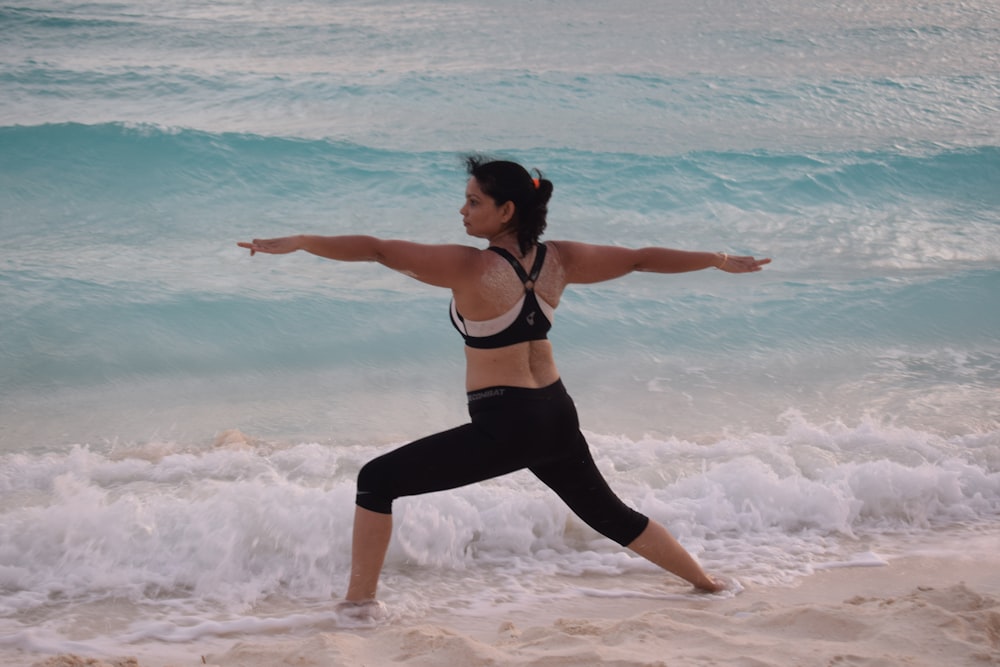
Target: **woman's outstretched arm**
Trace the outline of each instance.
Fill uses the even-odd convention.
[[[270,239],[255,239],[250,242],[237,242],[238,247],[249,249],[251,253],[286,254],[301,250],[322,257],[339,261],[362,261],[377,262],[431,285],[455,289],[475,270],[475,262],[480,261],[480,252],[472,247],[460,245],[431,245],[399,240],[389,240],[363,235],[334,236],[296,235]]]
[[[648,247],[636,249],[563,241],[550,243],[558,248],[568,283],[592,283],[606,281],[637,271],[664,273],[677,273],[695,271],[713,267],[731,273],[743,273],[759,271],[763,265],[770,263],[770,258],[757,259],[751,256],[741,256],[720,252],[698,252],[659,247]]]

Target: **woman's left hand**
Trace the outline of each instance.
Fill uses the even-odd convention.
[[[243,248],[249,249],[252,257],[257,252],[269,254],[287,254],[301,249],[301,237],[294,236],[269,239],[255,239],[251,242],[238,242],[237,245]]]

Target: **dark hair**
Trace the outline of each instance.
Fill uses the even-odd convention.
[[[544,179],[540,171],[535,170],[538,179],[533,179],[530,173],[522,166],[514,162],[499,160],[492,160],[475,154],[466,158],[467,172],[475,178],[483,192],[492,198],[499,207],[509,201],[513,202],[515,210],[511,223],[515,226],[519,248],[522,254],[527,254],[538,241],[546,228],[547,204],[553,191],[553,184],[548,180]]]

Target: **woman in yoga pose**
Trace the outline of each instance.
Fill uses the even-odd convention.
[[[526,468],[552,489],[582,520],[602,534],[707,592],[720,591],[725,584],[709,576],[663,526],[627,506],[615,495],[597,469],[580,428],[574,404],[562,385],[547,335],[566,285],[606,281],[637,271],[676,273],[715,268],[732,273],[756,272],[771,260],[711,252],[696,252],[656,247],[633,249],[565,241],[540,242],[553,185],[536,171],[537,179],[518,163],[467,158],[469,177],[461,213],[466,234],[489,242],[486,250],[464,245],[431,245],[363,236],[295,236],[238,243],[253,253],[283,254],[300,250],[338,261],[375,261],[420,281],[452,291],[450,318],[465,342],[469,423],[407,444],[367,463],[359,472],[353,535],[351,576],[345,600],[362,608],[374,600],[392,529],[391,505],[396,498],[459,487]]]

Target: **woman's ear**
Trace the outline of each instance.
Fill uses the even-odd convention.
[[[499,207],[499,210],[503,224],[508,224],[512,219],[516,209],[513,201],[508,201]]]

